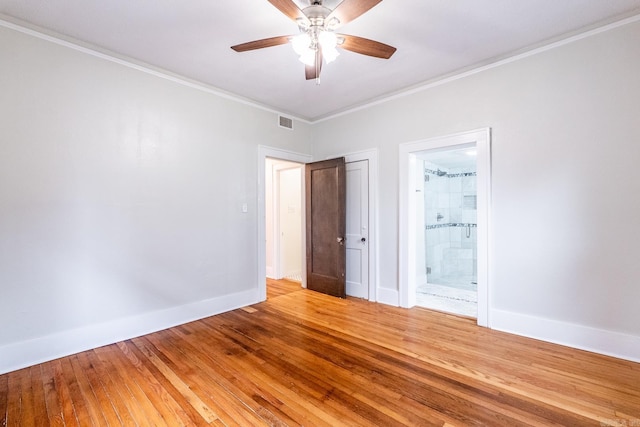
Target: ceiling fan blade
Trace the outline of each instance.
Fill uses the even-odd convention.
[[[355,19],[375,6],[383,0],[343,0],[330,14],[326,19],[328,23],[334,17],[339,20],[339,27]]]
[[[308,19],[304,14],[300,8],[291,0],[268,0],[269,2],[284,14],[294,21],[299,18],[303,18],[306,22]]]
[[[344,38],[344,42],[337,47],[361,54],[379,58],[388,59],[395,53],[396,48],[376,41],[356,36],[340,34],[337,36]]]
[[[322,54],[319,49],[316,53],[316,58],[314,66],[305,65],[305,74],[306,80],[310,80],[315,79],[320,77],[320,73],[322,66],[323,58]]]
[[[275,46],[285,44],[289,42],[291,36],[278,36],[276,37],[268,38],[249,42],[236,45],[230,48],[237,52],[242,52]]]

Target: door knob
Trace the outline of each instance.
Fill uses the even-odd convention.
[[[337,242],[342,245],[343,244],[345,239],[343,238],[345,237],[337,237]]]
[[[365,243],[366,242],[366,238],[364,237],[362,237],[361,240],[362,243]]]

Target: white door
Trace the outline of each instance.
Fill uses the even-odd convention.
[[[369,215],[368,160],[346,163],[346,216],[346,295],[369,299],[369,228],[368,219]]]

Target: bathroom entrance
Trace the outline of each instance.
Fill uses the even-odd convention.
[[[417,305],[468,316],[475,317],[479,326],[490,326],[489,316],[490,290],[489,278],[490,218],[491,159],[490,128],[477,130],[401,144],[399,148],[399,302],[402,307],[410,308]],[[461,309],[461,305],[466,305],[466,312]]]
[[[477,152],[474,144],[466,147],[440,150],[429,150],[416,153],[416,217],[418,234],[416,242],[416,263],[418,274],[416,285],[416,305],[477,318],[477,194],[476,187],[477,169],[476,160]]]

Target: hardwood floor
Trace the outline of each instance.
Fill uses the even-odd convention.
[[[492,426],[541,425],[584,426],[593,425],[640,426],[640,364],[633,363],[476,327],[471,320],[418,308],[408,310],[352,299],[341,300],[282,283],[270,286],[268,301],[138,338],[103,347],[0,376],[0,426],[93,425],[228,425],[383,426],[406,425],[485,425]]]
[[[267,298],[269,299],[293,292],[301,290],[301,283],[285,279],[275,280],[267,278]]]

